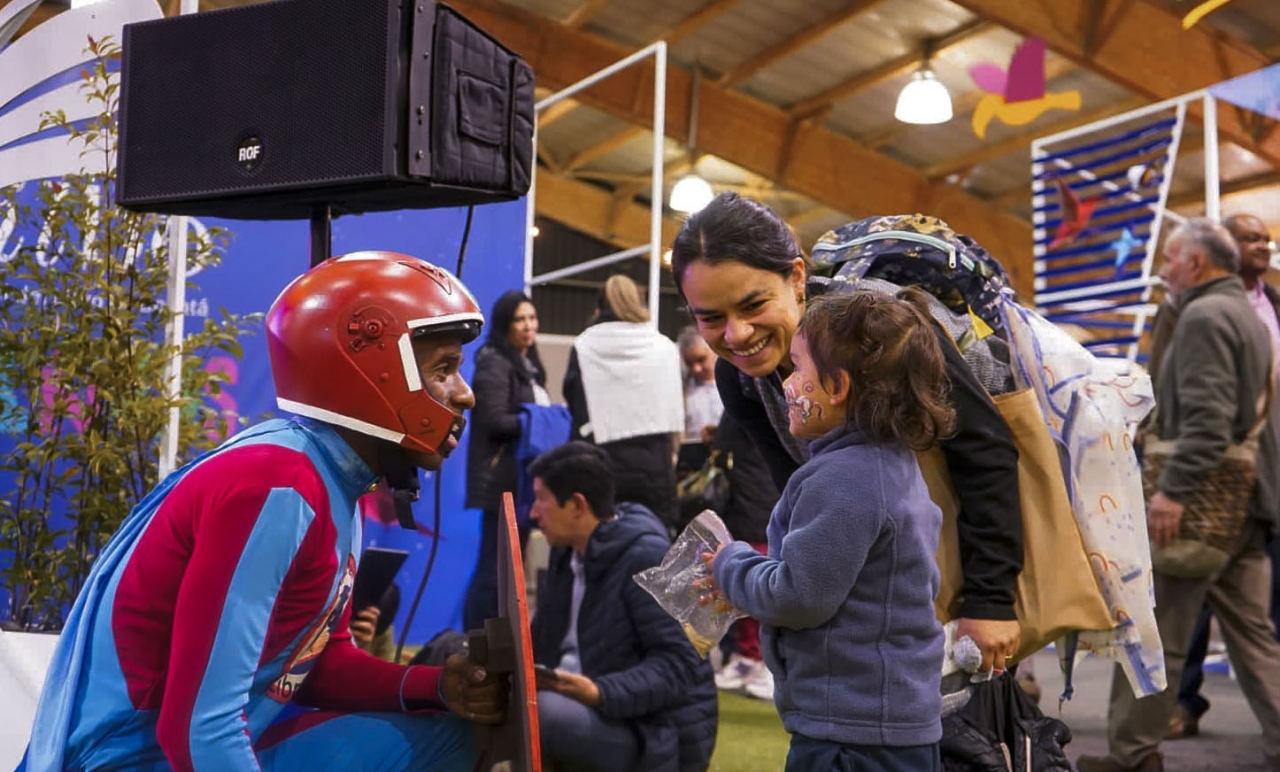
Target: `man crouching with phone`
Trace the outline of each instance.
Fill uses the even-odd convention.
[[[553,548],[532,629],[543,758],[556,769],[577,772],[649,772],[660,769],[699,772],[707,769],[717,730],[717,699],[710,664],[699,657],[679,626],[632,578],[635,573],[660,564],[670,544],[664,525],[647,508],[629,503],[614,504],[615,488],[608,454],[594,445],[576,440],[542,454],[529,465],[535,497],[531,515]]]
[[[459,655],[442,667],[409,667],[376,659],[354,647],[349,633],[352,590],[363,543],[356,501],[381,478],[400,491],[405,518],[419,469],[436,470],[453,449],[475,399],[459,371],[463,344],[475,338],[484,319],[468,290],[445,270],[404,255],[366,251],[327,260],[289,284],[266,315],[266,332],[278,405],[297,417],[261,422],[168,476],[136,506],[100,554],[67,621],[49,669],[24,765],[25,772],[96,770],[159,772],[340,769],[472,772],[479,758],[471,722],[499,723],[508,704],[509,684]]]

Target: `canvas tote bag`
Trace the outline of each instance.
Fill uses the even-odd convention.
[[[1019,661],[1073,630],[1110,630],[1115,626],[1090,564],[1067,491],[1057,448],[1042,417],[1034,392],[1028,389],[991,397],[1010,430],[1019,455],[1018,476],[1024,535],[1024,567],[1017,581],[1015,610],[1021,628],[1020,649],[1012,661]],[[945,623],[958,617],[963,576],[957,521],[959,504],[942,451],[937,446],[917,455],[932,498],[944,515],[937,557],[942,581],[935,605],[939,620]]]

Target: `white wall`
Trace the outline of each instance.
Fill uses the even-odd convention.
[[[0,769],[14,769],[20,761],[28,740],[42,686],[58,637],[50,634],[10,633],[0,632],[0,694],[5,696],[0,702]]]
[[[547,374],[546,388],[553,402],[563,402],[562,385],[574,339],[574,336],[546,334],[538,334],[537,339],[537,346],[539,355]]]

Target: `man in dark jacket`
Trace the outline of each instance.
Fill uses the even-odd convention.
[[[1147,528],[1153,545],[1162,546],[1178,535],[1186,502],[1208,484],[1208,476],[1221,465],[1228,445],[1241,442],[1258,421],[1258,398],[1267,391],[1274,371],[1271,339],[1250,303],[1241,279],[1235,275],[1239,260],[1237,248],[1225,227],[1197,218],[1176,229],[1167,242],[1161,278],[1178,299],[1179,318],[1156,383],[1158,437],[1177,443],[1147,504]],[[1274,639],[1268,615],[1270,565],[1264,549],[1277,522],[1276,430],[1265,421],[1256,456],[1257,477],[1246,521],[1233,557],[1215,578],[1180,578],[1158,571],[1154,573],[1156,620],[1164,650],[1168,683],[1176,688],[1138,700],[1117,669],[1113,679],[1108,725],[1109,756],[1079,758],[1079,772],[1160,772],[1164,767],[1158,749],[1176,705],[1176,691],[1199,610],[1206,600],[1219,619],[1240,686],[1261,727],[1269,769],[1280,769],[1280,644]]]
[[[717,700],[710,665],[698,656],[681,628],[631,577],[661,562],[670,544],[664,526],[648,509],[632,504],[614,505],[614,485],[607,451],[577,440],[542,454],[530,466],[536,496],[531,514],[553,549],[532,630],[535,661],[540,665],[538,704],[543,756],[555,769],[573,772],[700,772],[707,768],[716,736]]]

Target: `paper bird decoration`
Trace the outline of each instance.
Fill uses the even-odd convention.
[[[1135,249],[1143,244],[1142,239],[1136,237],[1128,226],[1123,228],[1121,237],[1115,241],[1111,242],[1110,247],[1116,251],[1116,258],[1115,265],[1117,272],[1121,271],[1126,261]]]
[[[1062,218],[1054,239],[1048,246],[1048,252],[1073,241],[1082,234],[1102,199],[1096,197],[1081,201],[1060,176],[1054,175],[1060,193]]]
[[[1132,191],[1136,193],[1141,193],[1160,182],[1160,172],[1154,164],[1137,164],[1127,168],[1126,177]]]
[[[1204,17],[1229,3],[1232,0],[1209,0],[1206,2],[1202,2],[1185,15],[1182,21],[1182,26],[1184,30],[1190,29]]]
[[[1046,93],[1045,64],[1046,47],[1043,39],[1033,37],[1023,41],[1013,53],[1007,70],[987,62],[976,64],[969,68],[969,74],[980,89],[986,92],[975,109],[972,123],[974,132],[980,139],[984,139],[990,121],[997,118],[1007,125],[1020,126],[1028,124],[1050,109],[1079,110],[1081,106],[1081,95],[1075,90],[1057,93]]]

